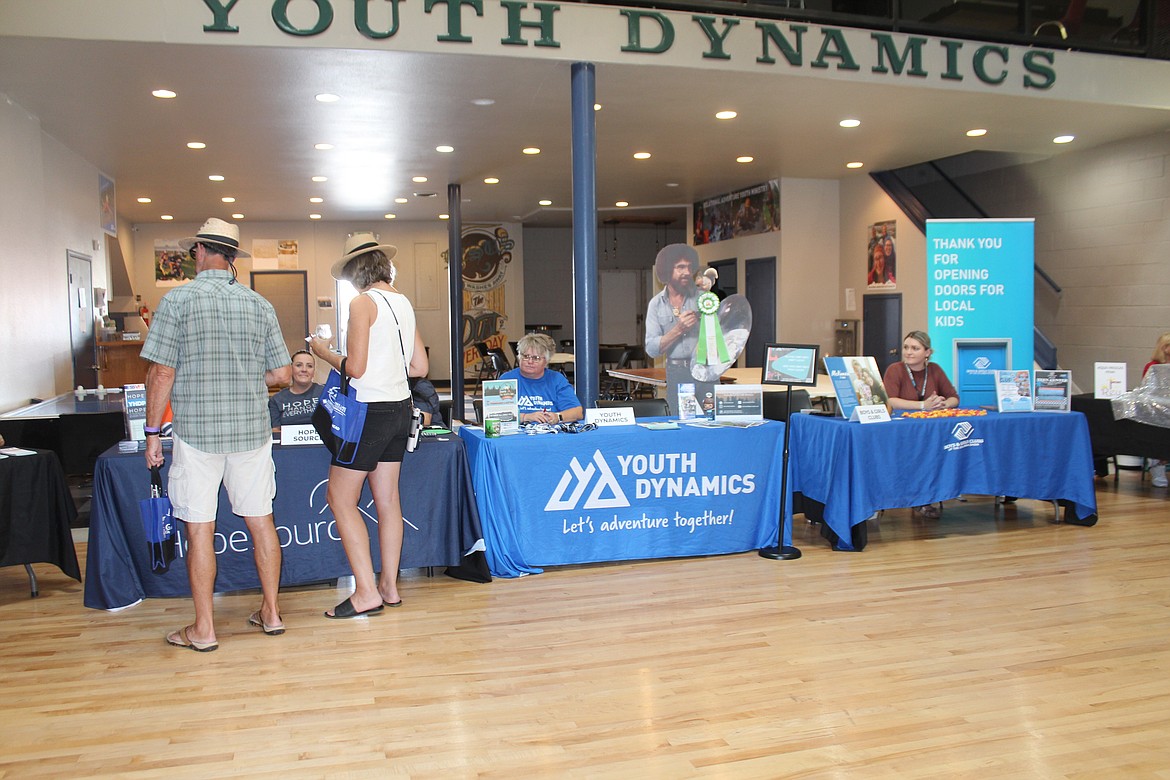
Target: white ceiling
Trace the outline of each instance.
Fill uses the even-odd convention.
[[[373,51],[150,44],[0,37],[0,91],[38,118],[42,129],[116,180],[119,215],[133,223],[158,221],[164,212],[185,223],[241,211],[247,221],[303,221],[316,211],[327,221],[378,221],[389,211],[408,221],[434,219],[447,209],[447,184],[461,184],[463,222],[520,221],[530,225],[568,225],[571,205],[570,65],[534,60]],[[1042,156],[1163,130],[1170,125],[1166,109],[1090,106],[1068,101],[830,80],[664,67],[598,65],[596,75],[597,200],[600,219],[681,220],[685,204],[777,177],[842,179],[981,149]],[[1051,144],[1058,133],[1076,133],[1078,141],[1064,148]],[[174,100],[158,100],[149,93],[160,86],[179,93]],[[863,120],[860,128],[845,131],[837,122],[848,115]],[[341,95],[339,103],[321,104],[313,98],[322,91]],[[713,119],[725,107],[740,112],[730,123]],[[973,126],[990,130],[983,140],[964,136]],[[208,144],[201,152],[184,147],[192,139]],[[859,172],[844,169],[852,159],[866,163]],[[451,155],[434,151],[439,143],[456,147]],[[538,157],[520,153],[525,146],[540,147]],[[633,160],[636,151],[652,152],[649,161]],[[750,165],[734,162],[743,153],[756,158]],[[334,143],[332,151],[315,151],[317,142]],[[309,181],[316,174],[330,177],[323,185]],[[226,194],[238,198],[230,207],[219,201]],[[227,177],[221,184],[207,180],[215,172]],[[410,182],[415,174],[430,178],[424,185]],[[553,200],[551,209],[536,205],[541,197]],[[612,206],[618,199],[630,202],[628,210]],[[483,184],[486,176],[499,177],[499,185]]]

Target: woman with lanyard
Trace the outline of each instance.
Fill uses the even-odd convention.
[[[355,592],[326,614],[327,618],[340,619],[381,614],[384,606],[399,607],[402,603],[397,584],[403,534],[403,519],[398,488],[399,475],[411,423],[412,407],[408,376],[424,376],[430,367],[410,302],[392,286],[396,273],[392,260],[398,250],[392,245],[380,244],[371,233],[357,233],[346,239],[344,256],[332,265],[331,276],[340,281],[349,281],[361,293],[350,302],[345,358],[331,351],[328,339],[310,338],[311,351],[334,368],[347,373],[357,391],[357,399],[368,404],[366,418],[357,451],[352,463],[331,462],[327,495],[355,581]],[[363,485],[368,482],[376,510],[381,557],[380,576],[376,577],[365,518],[358,507]]]
[[[938,365],[930,363],[929,359],[933,352],[929,335],[921,331],[911,331],[904,339],[902,347],[902,361],[890,365],[885,372],[883,383],[889,399],[891,411],[931,411],[955,408],[959,403],[958,393],[944,372]],[[933,504],[913,508],[916,513],[932,519],[940,516],[939,510]]]

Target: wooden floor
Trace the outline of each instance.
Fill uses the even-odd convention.
[[[984,498],[949,502],[940,521],[913,519],[907,510],[887,511],[864,553],[832,553],[813,527],[797,520],[801,560],[777,563],[754,554],[561,568],[536,576],[481,585],[411,572],[404,580],[405,607],[368,620],[328,621],[320,613],[341,597],[332,586],[291,591],[283,597],[287,635],[268,638],[244,623],[258,601],[253,593],[218,598],[219,651],[203,655],[166,646],[163,634],[187,622],[187,600],[151,600],[114,615],[83,608],[80,587],[49,566],[37,566],[43,596],[30,600],[21,567],[0,569],[0,777],[119,777],[700,778],[1170,778],[1170,498],[1128,471],[1119,485],[1098,481],[1101,521],[1094,529],[1053,524],[1050,506],[1026,500],[1005,509]]]

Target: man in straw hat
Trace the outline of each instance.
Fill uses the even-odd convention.
[[[271,635],[284,633],[277,600],[282,556],[271,509],[276,487],[272,458],[267,385],[287,384],[291,376],[290,359],[274,310],[264,298],[236,281],[234,259],[250,255],[240,248],[238,226],[211,217],[195,235],[178,243],[195,260],[196,279],[169,292],[162,298],[140,355],[150,362],[147,374],[146,465],[159,467],[165,462],[159,432],[168,401],[173,407],[173,461],[168,487],[175,517],[185,522],[188,545],[186,561],[195,610],[195,622],[166,636],[167,643],[205,653],[218,647],[213,617],[213,598],[216,569],[214,539],[219,487],[224,483],[234,512],[244,517],[252,539],[263,598],[261,609],[251,615],[248,622]]]

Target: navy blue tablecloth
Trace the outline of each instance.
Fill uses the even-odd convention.
[[[824,504],[824,521],[837,536],[836,549],[852,550],[851,529],[878,510],[921,505],[954,498],[962,494],[1006,495],[1024,498],[1068,501],[1077,520],[1095,519],[1096,509],[1091,445],[1084,416],[1078,413],[989,413],[985,416],[923,419],[899,418],[887,422],[864,425],[839,418],[793,414],[790,441],[790,472],[793,492]]]
[[[146,597],[189,596],[187,575],[181,554],[166,573],[152,573],[137,503],[149,493],[149,475],[142,453],[122,454],[115,448],[103,453],[96,464],[88,549],[84,604],[90,608],[113,609],[131,605]],[[482,536],[464,445],[456,436],[443,441],[428,437],[404,459],[400,480],[403,513],[406,520],[401,567],[459,566],[470,552],[482,548]],[[274,502],[274,516],[283,551],[282,586],[324,581],[352,574],[325,498],[330,457],[323,446],[272,446],[277,475],[277,495]],[[216,530],[218,572],[215,590],[223,592],[259,587],[249,535],[243,519],[233,514],[225,492],[221,489]],[[367,486],[360,504],[367,519],[376,562],[379,556],[374,505]],[[184,545],[183,524],[179,522],[180,540]]]
[[[676,430],[652,431],[639,426],[608,427],[580,434],[513,435],[486,440],[482,429],[461,428],[460,433],[467,445],[491,574],[508,578],[541,571],[540,566],[740,552],[776,545],[779,524],[783,423],[769,422],[756,427],[707,429],[683,426]]]

